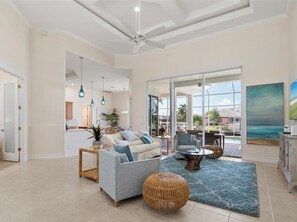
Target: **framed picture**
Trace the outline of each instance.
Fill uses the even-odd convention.
[[[284,122],[284,83],[275,83],[273,84],[258,85],[252,86],[247,86],[246,90],[247,122],[247,144],[272,145],[279,146],[279,133],[283,132]]]

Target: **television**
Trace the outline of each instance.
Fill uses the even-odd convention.
[[[297,80],[295,80],[290,86],[290,102],[289,115],[289,119],[292,120],[297,120]]]

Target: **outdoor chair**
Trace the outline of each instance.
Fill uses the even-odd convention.
[[[195,139],[195,135],[192,135],[188,133],[180,133],[175,136],[175,157],[178,159],[184,159],[184,157],[178,152],[185,152],[189,150],[192,150],[201,149],[201,140]]]

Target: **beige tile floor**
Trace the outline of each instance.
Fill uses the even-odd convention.
[[[268,222],[272,221],[297,222],[297,188],[292,195],[287,192],[287,184],[283,176],[276,168],[275,164],[256,163],[261,214],[260,218],[256,218],[244,215],[190,201],[181,209],[173,214],[164,214],[153,210],[146,206],[141,197],[138,197],[121,202],[120,207],[115,208],[112,201],[104,192],[100,192],[97,185],[94,181],[84,178],[78,178],[78,157],[73,157],[69,158],[52,160],[34,160],[23,163],[18,163],[0,170],[0,222],[29,221],[48,221],[52,222],[61,221],[69,221],[73,222],[78,221],[98,221],[102,222],[123,221],[152,221],[156,222],[161,221],[188,221],[223,222],[262,221]]]

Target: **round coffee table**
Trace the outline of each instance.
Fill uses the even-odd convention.
[[[188,184],[184,178],[174,173],[165,172],[163,173],[155,173],[151,175],[144,181],[142,191],[144,202],[148,205],[154,209],[162,211],[167,213],[169,212],[173,212],[182,207],[187,203],[189,197],[189,193],[190,193]]]
[[[201,149],[199,150],[190,150],[183,152],[179,152],[180,154],[184,156],[186,160],[186,164],[185,169],[191,171],[196,170],[200,170],[200,163],[202,160],[203,156],[210,155],[214,153],[213,151],[205,149]]]

